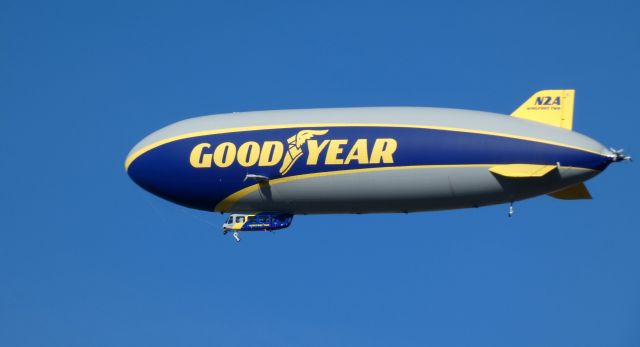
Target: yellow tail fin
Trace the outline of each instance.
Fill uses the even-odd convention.
[[[557,199],[568,200],[592,199],[591,195],[586,187],[583,182],[569,187],[562,190],[547,194]]]
[[[543,90],[536,93],[532,96],[523,104],[511,114],[511,116],[547,124],[572,130],[575,90]]]
[[[525,164],[506,164],[494,166],[489,169],[490,172],[500,175],[504,177],[517,178],[529,178],[540,177],[544,176],[558,167],[555,165],[547,165]]]

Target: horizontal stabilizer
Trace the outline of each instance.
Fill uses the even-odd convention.
[[[525,164],[506,164],[504,165],[499,165],[491,167],[489,170],[493,173],[501,176],[515,178],[530,178],[541,177],[547,174],[558,167],[555,165],[547,165]]]
[[[558,199],[567,200],[592,199],[592,197],[590,193],[583,182],[578,184],[574,185],[559,191],[553,193],[547,194],[550,196]]]
[[[516,110],[510,115],[514,117],[525,119],[571,130],[573,121],[574,98],[575,90],[544,90],[536,93],[532,96]]]

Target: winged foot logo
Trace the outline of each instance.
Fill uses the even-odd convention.
[[[317,135],[325,135],[329,130],[303,130],[288,139],[288,151],[284,159],[281,167],[279,171],[281,175],[285,175],[291,168],[296,161],[302,156],[303,152],[301,146],[308,140]]]
[[[307,154],[306,165],[313,166],[320,164],[329,165],[345,165],[353,163],[364,164],[390,164],[394,163],[393,155],[397,149],[397,141],[392,138],[377,138],[370,142],[368,138],[359,138],[354,141],[347,139],[314,139],[328,133],[329,129],[319,130],[302,130],[288,138],[286,144],[280,141],[264,141],[260,143],[253,141],[244,142],[238,146],[231,142],[225,142],[218,144],[214,148],[211,143],[204,142],[194,146],[190,153],[189,160],[191,166],[198,169],[215,168],[227,168],[236,163],[243,167],[266,167],[280,165],[279,171],[280,175],[286,175],[294,165],[305,153]]]

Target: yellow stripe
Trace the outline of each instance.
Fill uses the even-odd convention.
[[[485,167],[490,168],[499,164],[460,164],[458,165],[426,165],[406,166],[384,167],[357,169],[342,170],[334,171],[313,173],[279,178],[267,181],[269,185],[272,186],[288,182],[328,176],[352,174],[367,172],[387,171],[394,170],[421,169],[431,169],[444,168]],[[244,197],[258,190],[261,184],[258,183],[242,189],[228,196],[215,206],[214,211],[229,212],[235,203]],[[591,171],[597,171],[589,168],[561,166],[562,169],[573,169]]]
[[[308,124],[295,124],[273,125],[241,127],[211,130],[193,132],[167,138],[143,147],[132,154],[125,160],[125,169],[126,171],[134,160],[143,154],[162,145],[179,140],[195,137],[208,135],[223,134],[238,132],[264,130],[313,127],[345,127],[352,126],[375,127],[410,128],[439,130],[489,135],[531,141],[564,147],[579,150],[599,155],[603,154],[586,149],[546,140],[536,138],[479,130],[448,127],[415,125],[364,123],[312,123]]]

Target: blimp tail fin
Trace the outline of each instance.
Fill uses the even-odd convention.
[[[511,116],[538,122],[571,130],[572,128],[575,90],[543,90],[536,93],[511,114]]]
[[[515,178],[529,178],[542,177],[554,170],[558,167],[555,165],[547,165],[525,164],[505,164],[503,165],[497,165],[490,168],[489,167],[489,171],[493,173],[504,177]]]
[[[552,193],[548,194],[548,195],[557,199],[568,200],[592,199],[591,195],[584,183],[580,183],[575,185],[574,185],[559,191]]]

